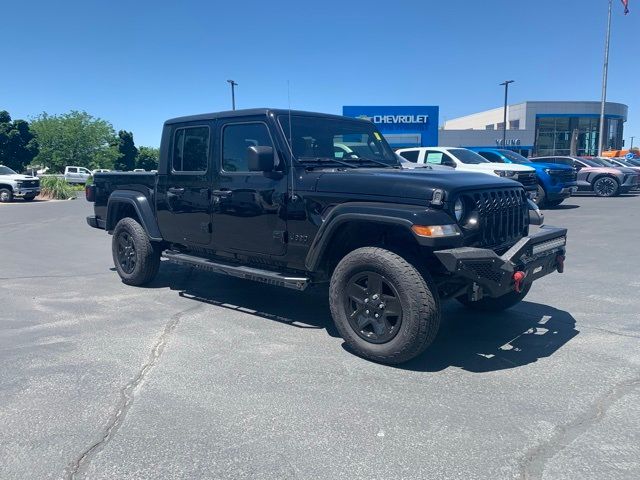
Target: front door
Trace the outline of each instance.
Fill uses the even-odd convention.
[[[208,245],[211,239],[210,208],[210,191],[212,139],[211,125],[199,124],[197,125],[178,125],[172,129],[170,141],[168,164],[165,171],[158,176],[158,191],[157,206],[159,224],[164,240],[185,245]]]
[[[276,172],[252,172],[248,171],[247,150],[249,146],[269,146],[276,149],[266,123],[259,118],[247,118],[242,120],[227,121],[220,126],[220,146],[217,178],[213,180],[212,201],[212,222],[213,228],[212,249],[225,251],[253,253],[267,255],[283,255],[286,250],[286,217],[285,213],[287,188],[286,170],[281,158]]]

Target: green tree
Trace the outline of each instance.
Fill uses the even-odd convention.
[[[12,121],[10,114],[6,111],[0,111],[0,163],[18,172],[22,172],[26,166],[30,164],[38,152],[38,144],[30,128],[29,123],[23,120],[18,120]]]
[[[136,159],[138,155],[138,150],[135,146],[132,132],[130,132],[123,130],[118,131],[118,136],[116,143],[119,154],[119,158],[115,161],[114,168],[117,170],[129,171],[136,168]]]
[[[113,147],[115,133],[112,125],[104,119],[96,118],[85,112],[73,111],[60,115],[50,115],[45,112],[31,120],[31,127],[35,134],[40,147],[35,163],[47,166],[54,172],[62,172],[67,165],[82,166],[90,169],[101,168],[112,168],[120,154],[117,148]]]
[[[147,147],[142,146],[139,148],[139,152],[136,163],[136,168],[140,168],[148,171],[151,170],[157,170],[158,166],[159,156],[159,148]]]

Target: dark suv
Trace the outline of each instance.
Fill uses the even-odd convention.
[[[328,283],[331,312],[340,333],[354,352],[379,362],[400,363],[420,354],[433,340],[440,324],[441,301],[451,297],[477,310],[503,310],[521,302],[536,279],[563,268],[567,229],[546,227],[529,236],[530,218],[540,223],[539,211],[528,200],[522,185],[511,180],[484,174],[430,169],[403,170],[384,138],[370,121],[315,113],[260,109],[180,117],[164,124],[158,173],[98,173],[87,190],[87,200],[95,202],[95,214],[86,219],[90,225],[113,233],[112,252],[117,272],[126,284],[143,285],[152,281],[159,269],[161,255],[175,263],[297,290]]]

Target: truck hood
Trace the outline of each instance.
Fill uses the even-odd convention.
[[[441,189],[450,194],[457,191],[493,188],[522,187],[520,183],[496,176],[490,176],[484,173],[462,172],[452,170],[419,168],[408,170],[384,168],[360,168],[341,171],[325,171],[321,173],[316,182],[315,188],[316,192],[371,196],[381,196],[430,200],[435,189]]]
[[[11,174],[9,175],[0,175],[0,179],[7,180],[19,181],[26,180],[38,180],[38,177],[20,174]]]
[[[471,167],[480,171],[486,171],[492,173],[496,170],[510,171],[525,172],[535,172],[535,170],[531,167],[526,166],[518,164],[503,163],[491,162],[486,163],[474,164],[468,164],[464,167]]]

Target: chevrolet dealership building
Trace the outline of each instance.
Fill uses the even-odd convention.
[[[598,146],[600,111],[601,102],[554,101],[550,102],[528,101],[508,106],[507,117],[506,147],[527,156],[536,155],[596,155]],[[377,125],[393,148],[416,146],[491,147],[502,147],[504,111],[502,107],[446,121],[439,128],[439,106],[343,106],[343,115],[352,117],[367,118]],[[627,118],[628,106],[618,103],[607,102],[605,108],[606,149],[621,149],[623,145],[623,125]]]

